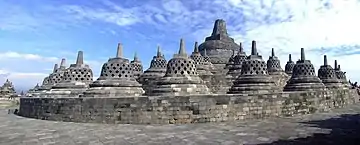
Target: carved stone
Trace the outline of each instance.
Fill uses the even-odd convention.
[[[232,51],[238,49],[239,47],[234,41],[234,39],[230,37],[229,36],[227,32],[225,20],[219,19],[215,21],[215,22],[212,34],[204,40],[206,41],[201,44],[200,43],[199,49],[201,54],[204,54],[205,49],[210,58],[210,62],[213,64],[216,69],[221,70],[226,66],[224,65],[228,62],[228,58],[232,55]],[[225,73],[227,72],[222,72]]]
[[[134,76],[134,70],[133,65],[130,64],[128,59],[122,57],[122,43],[118,43],[117,54],[115,58],[109,58],[108,62],[104,63],[102,68],[100,77],[97,80],[90,84],[90,88],[83,94],[87,97],[103,97],[101,98],[107,97],[114,98],[123,97],[138,96],[143,95],[144,91],[141,86],[141,84],[137,82]]]
[[[269,55],[269,58],[267,62],[267,68],[269,75],[271,75],[272,78],[276,85],[277,86],[282,89],[286,84],[290,77],[286,74],[282,68],[281,69],[280,61],[276,55],[275,54],[274,48],[272,48],[272,52],[270,57]]]
[[[275,85],[275,84],[270,75],[268,75],[266,63],[262,58],[262,56],[257,54],[256,42],[254,41],[253,40],[252,45],[251,55],[247,57],[247,61],[246,59],[242,64],[241,74],[235,81],[233,85],[230,89],[228,93],[231,94],[267,94],[281,91]]]
[[[331,89],[335,89],[344,88],[344,86],[340,80],[336,77],[335,70],[329,65],[328,64],[327,57],[328,56],[324,55],[324,64],[321,66],[320,67],[318,71],[318,76],[322,81],[327,88]]]
[[[175,54],[173,58],[169,60],[165,76],[159,79],[156,86],[149,95],[154,96],[160,96],[164,95],[169,96],[190,95],[199,94],[209,94],[210,91],[203,81],[199,76],[196,67],[195,61],[189,58],[186,53],[185,44],[182,38],[180,41],[180,46],[179,53]]]
[[[137,56],[137,53],[135,53],[134,56],[134,58],[130,63],[132,67],[135,80],[136,79],[140,78],[139,77],[143,72],[143,67],[141,62]]]
[[[346,75],[346,72],[343,72],[340,67],[341,66],[337,64],[337,60],[335,60],[335,69],[334,67],[335,73],[337,77],[342,83],[343,85],[344,83],[345,87],[350,87],[349,81],[348,83],[345,73]]]
[[[313,65],[310,60],[305,60],[305,53],[303,48],[301,48],[301,59],[297,61],[293,69],[293,72],[291,77],[284,88],[284,91],[305,91],[324,90],[325,86],[321,81],[315,74],[315,70]]]
[[[157,55],[153,57],[152,62],[151,60],[150,66],[139,78],[139,82],[142,84],[145,91],[145,94],[149,93],[156,84],[159,78],[163,77],[165,75],[166,71],[167,62],[164,56],[165,55],[162,55],[160,48],[160,46],[158,46],[157,51]]]
[[[290,77],[292,75],[293,69],[295,65],[296,64],[292,61],[291,56],[291,54],[289,54],[289,60],[288,60],[286,65],[285,66],[285,73],[287,73]]]

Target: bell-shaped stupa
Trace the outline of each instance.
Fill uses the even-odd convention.
[[[307,91],[320,90],[324,90],[325,86],[322,82],[315,74],[315,70],[313,65],[310,60],[305,60],[305,55],[304,48],[301,48],[301,59],[297,61],[293,69],[292,75],[290,79],[284,88],[284,91]]]
[[[151,60],[150,67],[140,76],[138,80],[142,84],[145,91],[145,93],[150,92],[155,85],[159,78],[163,77],[165,75],[166,71],[167,62],[164,56],[161,52],[161,49],[159,45],[158,47],[156,56],[153,56],[153,59]]]
[[[149,95],[158,96],[176,96],[183,95],[204,94],[209,94],[210,91],[201,78],[200,78],[196,68],[195,60],[190,59],[186,53],[185,44],[182,38],[180,41],[180,46],[179,53],[175,54],[173,58],[169,60],[165,76],[159,79],[156,86]]]
[[[111,98],[126,97],[141,96],[144,92],[141,86],[141,84],[137,82],[134,76],[134,68],[130,63],[128,59],[124,58],[122,53],[123,49],[121,43],[119,43],[117,49],[117,54],[115,58],[110,58],[107,62],[103,64],[100,76],[97,80],[90,84],[90,88],[84,93],[84,97],[109,97]]]
[[[269,74],[268,75],[266,63],[262,58],[262,56],[258,54],[255,41],[252,41],[252,44],[251,55],[247,57],[247,58],[242,64],[241,70],[241,74],[239,76],[234,82],[233,86],[229,89],[229,94],[266,94],[270,93],[279,92],[280,90],[276,87],[274,82]]]

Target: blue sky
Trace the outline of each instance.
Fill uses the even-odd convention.
[[[149,65],[150,60],[156,52],[157,45],[160,45],[167,58],[171,58],[172,54],[177,52],[180,38],[184,38],[187,46],[187,50],[190,55],[195,41],[203,42],[205,37],[211,33],[214,21],[219,18],[224,19],[227,23],[228,32],[236,41],[244,43],[245,51],[249,52],[251,40],[256,40],[258,48],[266,61],[272,48],[275,48],[276,54],[280,57],[283,68],[287,60],[288,53],[292,53],[294,61],[299,58],[300,47],[304,47],[306,52],[306,58],[311,60],[317,70],[322,63],[322,55],[327,54],[330,63],[336,58],[350,79],[359,80],[360,68],[355,64],[360,61],[360,17],[360,2],[353,0],[268,0],[142,0],[135,1],[131,0],[64,0],[60,1],[28,0],[0,0],[0,83],[7,78],[13,81],[15,86],[22,89],[27,89],[39,82],[50,73],[54,63],[59,63],[61,58],[66,58],[68,65],[75,62],[76,53],[79,49],[84,51],[85,62],[89,64],[93,70],[97,79],[101,66],[109,57],[115,56],[117,43],[122,42],[124,46],[124,56],[132,60],[135,50],[146,69]]]

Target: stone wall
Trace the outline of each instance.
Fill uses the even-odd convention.
[[[355,90],[334,90],[334,91],[294,93],[286,93],[252,96],[230,95],[204,95],[190,96],[168,97],[151,97],[117,98],[21,98],[20,105],[20,116],[49,120],[78,122],[109,123],[140,124],[166,124],[189,123],[197,123],[214,122],[231,121],[249,119],[257,119],[280,116],[289,116],[313,113],[320,111],[327,111],[332,108],[339,108],[356,102],[360,99]]]

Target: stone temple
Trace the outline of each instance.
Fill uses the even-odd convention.
[[[175,124],[234,121],[266,118],[270,117],[295,116],[330,110],[334,108],[341,108],[359,101],[359,96],[356,89],[351,88],[346,78],[346,73],[341,70],[336,60],[334,66],[329,65],[325,54],[323,63],[317,72],[310,60],[306,59],[305,48],[299,49],[300,59],[294,63],[289,53],[289,59],[283,69],[274,48],[269,48],[272,52],[266,61],[258,51],[257,42],[252,40],[249,55],[245,53],[247,47],[236,43],[227,33],[225,20],[216,20],[211,35],[200,44],[196,42],[188,42],[194,44],[193,53],[186,52],[185,39],[180,39],[178,50],[168,61],[163,55],[159,46],[150,63],[150,67],[143,70],[143,65],[137,55],[131,60],[123,56],[123,48],[120,42],[117,47],[116,55],[103,64],[99,78],[94,81],[92,69],[84,63],[83,52],[79,51],[76,63],[67,67],[63,58],[60,65],[55,65],[52,73],[44,79],[43,83],[30,91],[28,97],[21,97],[19,115],[26,117],[48,120],[78,122],[140,124]]]

